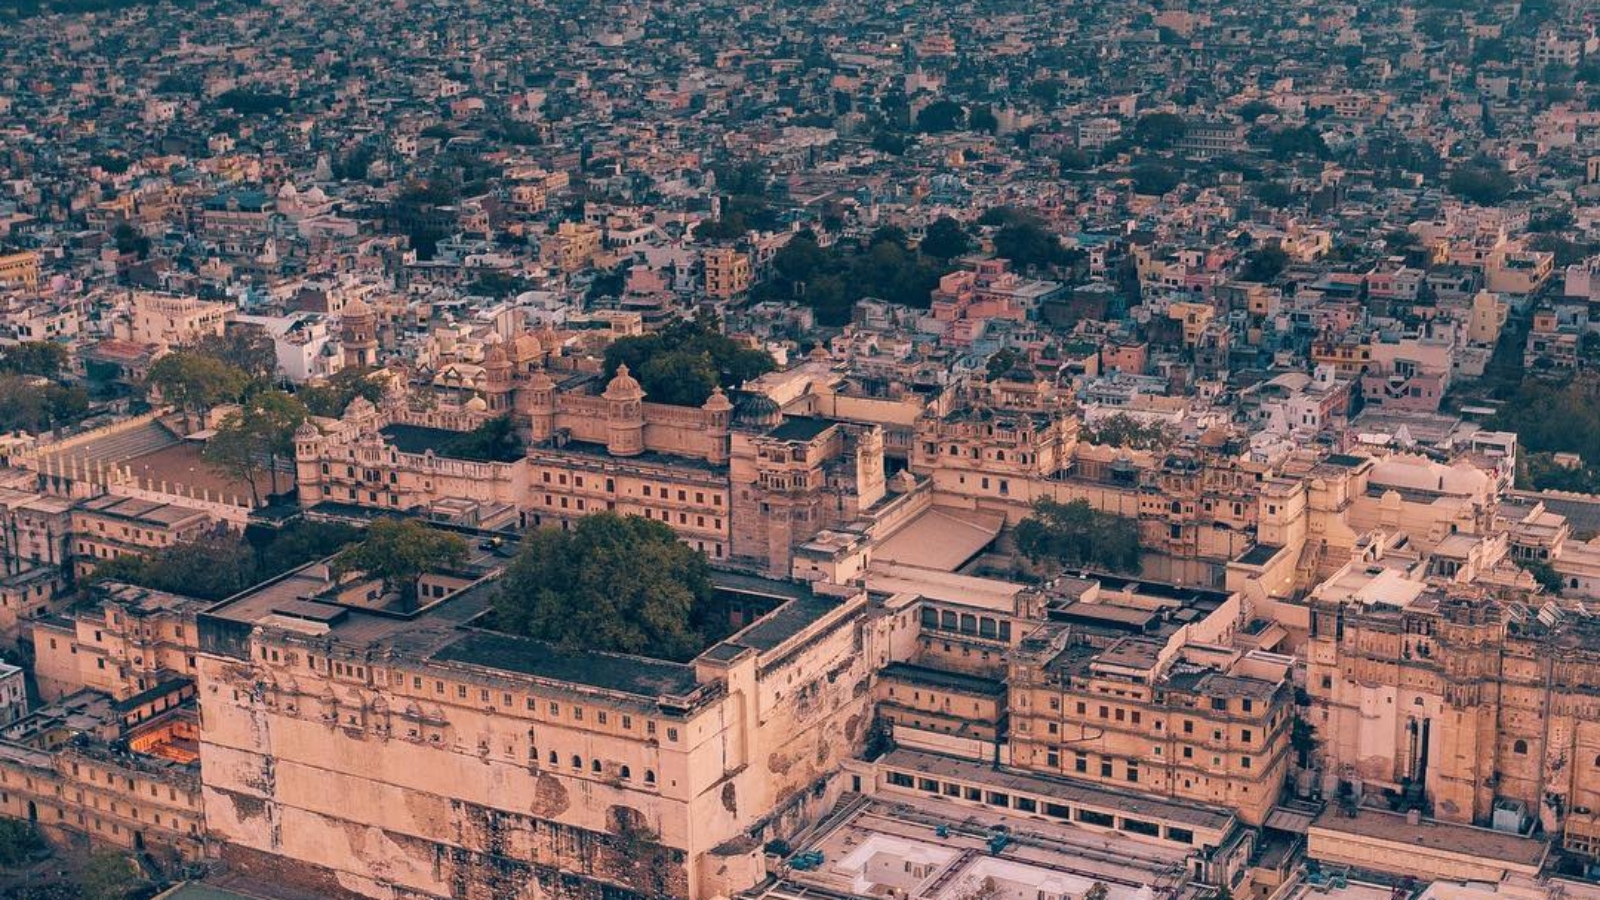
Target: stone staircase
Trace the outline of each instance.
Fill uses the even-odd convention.
[[[108,467],[125,464],[130,460],[167,448],[180,442],[179,436],[158,421],[149,421],[138,426],[81,443],[56,453],[44,448],[43,455],[52,460],[52,467],[77,465],[81,469],[93,469],[97,463]]]

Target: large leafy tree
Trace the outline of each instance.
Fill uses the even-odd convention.
[[[1138,119],[1133,130],[1133,141],[1140,146],[1152,150],[1166,150],[1176,146],[1184,136],[1186,129],[1186,124],[1183,118],[1175,113],[1165,112],[1153,112],[1142,116]]]
[[[221,335],[207,335],[199,339],[191,349],[194,353],[212,358],[240,370],[253,379],[268,380],[277,372],[276,352],[272,340],[263,329],[251,327],[230,327]]]
[[[306,407],[298,399],[279,390],[264,390],[247,397],[240,410],[226,416],[204,449],[204,458],[219,469],[249,483],[253,501],[259,502],[257,478],[263,469],[269,470],[273,492],[277,491],[277,463],[280,457],[293,456],[293,433],[307,417]]]
[[[717,385],[731,388],[774,369],[776,365],[770,354],[744,345],[723,334],[709,320],[678,320],[653,334],[619,339],[608,346],[605,356],[606,378],[613,377],[620,365],[626,363],[652,401],[676,405],[697,406],[705,402]]]
[[[20,430],[37,433],[78,421],[88,413],[89,396],[82,387],[40,382],[36,377],[0,373],[0,433]]]
[[[502,630],[568,646],[686,660],[702,649],[708,637],[713,591],[705,556],[680,542],[669,526],[653,520],[602,513],[582,518],[571,531],[548,528],[530,532],[509,568],[493,601],[497,626]]]
[[[146,377],[146,385],[158,393],[161,399],[188,412],[205,413],[220,404],[237,400],[249,385],[250,377],[241,369],[213,357],[191,351],[179,350],[163,356],[152,365]]]
[[[485,462],[511,462],[521,457],[525,449],[522,442],[515,432],[510,416],[499,416],[485,422],[471,431],[462,433],[441,445],[436,452],[441,456]]]
[[[457,535],[435,529],[417,520],[384,518],[374,522],[362,542],[346,548],[333,558],[332,569],[337,574],[357,571],[382,580],[386,589],[397,591],[406,602],[415,601],[417,577],[427,572],[459,565],[466,559],[468,547],[465,541]]]
[[[117,581],[206,600],[222,600],[256,583],[256,568],[253,557],[245,551],[241,538],[225,530],[201,536],[194,540],[166,547],[147,555],[130,554],[106,561],[96,568],[91,578],[95,581]]]
[[[375,404],[382,400],[384,392],[382,385],[368,377],[369,371],[355,368],[341,370],[322,382],[301,387],[296,394],[311,415],[336,418],[342,416],[349,403],[357,397],[362,397]]]
[[[34,341],[0,347],[0,372],[51,378],[57,377],[65,365],[67,357],[66,349],[62,345],[44,341]]]
[[[1065,504],[1043,499],[1034,504],[1032,514],[1016,526],[1015,537],[1018,550],[1032,562],[1067,568],[1088,568],[1135,572],[1139,569],[1139,540],[1137,523],[1133,520],[1095,510],[1087,501],[1080,499]]]
[[[936,259],[947,260],[967,253],[972,248],[972,241],[965,229],[955,220],[947,216],[938,219],[929,224],[919,245],[921,252]]]

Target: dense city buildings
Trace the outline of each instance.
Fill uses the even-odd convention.
[[[277,900],[1303,900],[1600,900],[1600,12],[1580,0],[1287,4],[954,2],[398,4],[13,0],[0,20],[0,898],[125,897],[135,891]]]

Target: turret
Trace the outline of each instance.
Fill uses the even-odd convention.
[[[556,402],[556,384],[542,367],[535,369],[529,377],[522,391],[524,397],[520,404],[525,410],[528,417],[531,442],[537,443],[547,440],[554,433],[557,409]]]
[[[608,450],[612,455],[625,457],[638,455],[644,451],[642,402],[645,394],[639,382],[632,377],[626,364],[622,364],[602,395],[608,403]]]
[[[702,407],[702,411],[706,414],[706,428],[710,443],[707,461],[719,465],[727,463],[729,454],[729,435],[733,406],[720,386],[716,386]]]

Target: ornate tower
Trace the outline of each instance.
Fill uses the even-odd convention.
[[[644,451],[643,431],[644,423],[642,404],[645,393],[637,380],[632,377],[627,366],[623,364],[619,366],[615,376],[608,385],[603,395],[608,404],[608,450],[612,455],[624,457],[638,455]]]
[[[719,465],[726,464],[729,458],[729,432],[733,405],[718,385],[702,406],[702,410],[706,415],[706,431],[711,443],[707,457],[709,462]]]
[[[548,440],[555,430],[557,408],[555,381],[540,367],[533,370],[519,394],[518,405],[525,412],[529,425],[529,439],[532,444]]]
[[[488,351],[484,366],[485,376],[484,397],[489,411],[497,415],[505,413],[511,410],[513,385],[512,372],[512,364],[504,348],[497,344]]]
[[[341,314],[341,341],[344,353],[344,367],[349,368],[369,368],[377,365],[378,345],[376,334],[377,316],[371,306],[358,298],[345,305]]]

